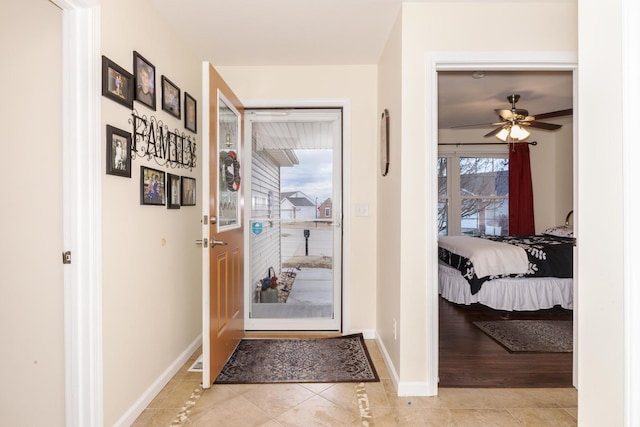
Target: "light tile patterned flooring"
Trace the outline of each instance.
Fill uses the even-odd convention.
[[[440,388],[437,397],[397,397],[385,364],[375,341],[366,340],[367,346],[381,381],[373,383],[272,384],[242,385],[213,385],[210,389],[202,390],[200,386],[201,374],[187,371],[201,352],[196,352],[139,417],[132,426],[231,426],[235,427],[254,426],[273,427],[282,426],[479,426],[577,426],[577,392],[574,388],[553,389],[480,389]]]

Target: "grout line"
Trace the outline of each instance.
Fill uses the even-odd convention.
[[[170,425],[172,427],[176,427],[183,426],[184,422],[187,420],[188,416],[198,400],[201,396],[203,392],[202,386],[200,385],[193,391],[189,398],[185,403],[178,413],[175,419]]]
[[[360,416],[361,422],[363,427],[373,427],[374,425],[370,407],[368,397],[364,383],[360,383],[355,386],[356,396],[358,402],[358,406],[360,411]]]

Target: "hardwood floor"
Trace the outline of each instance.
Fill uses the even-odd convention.
[[[572,387],[572,353],[511,353],[486,335],[470,322],[482,320],[497,320],[507,317],[513,319],[543,319],[572,320],[574,312],[557,307],[551,309],[532,312],[507,312],[497,311],[479,304],[468,306],[457,305],[440,298],[439,331],[439,387],[486,387],[507,388],[530,387]]]

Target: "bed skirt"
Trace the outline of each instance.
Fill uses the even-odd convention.
[[[448,301],[458,304],[468,305],[476,302],[498,310],[515,311],[532,311],[551,308],[558,305],[566,309],[573,309],[573,279],[569,278],[505,278],[488,281],[482,284],[480,291],[476,295],[471,294],[470,285],[463,277],[459,271],[441,262],[439,262],[439,294]]]

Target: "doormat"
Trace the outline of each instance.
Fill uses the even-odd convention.
[[[573,352],[573,330],[572,321],[544,320],[501,320],[497,321],[477,321],[472,323],[511,352]]]
[[[363,382],[377,382],[379,379],[366,347],[362,333],[338,337],[311,339],[242,339],[214,382],[220,384],[296,383]]]

